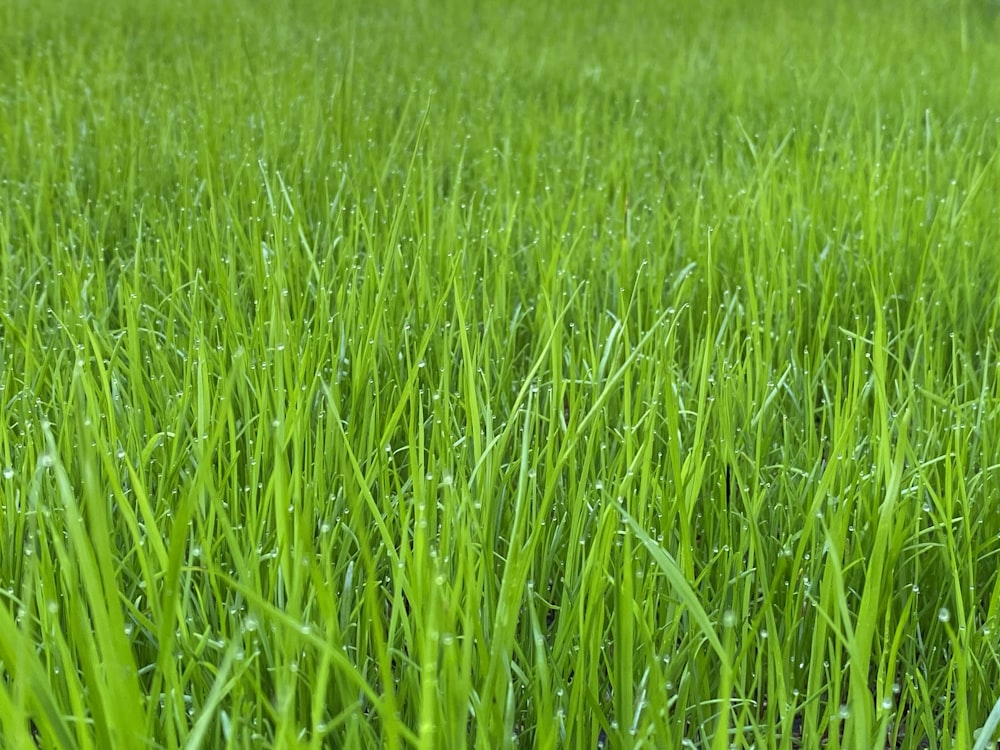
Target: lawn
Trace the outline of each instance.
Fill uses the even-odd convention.
[[[995,748],[1000,666],[1000,7],[994,0],[603,1],[342,0],[6,0],[0,13],[0,748],[28,749],[237,748],[679,748],[783,750]]]

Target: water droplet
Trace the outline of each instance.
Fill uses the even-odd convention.
[[[9,466],[5,466],[2,473],[4,478],[5,479],[9,480],[13,478],[15,473],[13,467]]]
[[[946,607],[942,607],[938,613],[938,618],[942,623],[946,623],[950,621],[950,610]]]

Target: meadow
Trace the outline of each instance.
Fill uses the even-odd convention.
[[[996,748],[1000,715],[1000,23],[991,0],[703,2],[283,0],[7,0],[0,12],[0,748],[192,748],[754,748],[759,750]]]

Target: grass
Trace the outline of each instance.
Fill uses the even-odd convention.
[[[0,746],[15,748],[599,748],[978,748],[994,747],[1000,684],[1000,445],[1000,221],[1000,46],[991,2],[779,3],[541,3],[235,2],[109,3],[12,0],[0,12]]]

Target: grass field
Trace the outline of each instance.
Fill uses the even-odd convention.
[[[1000,25],[988,0],[704,2],[280,0],[8,0],[0,12],[0,748],[81,748],[759,748],[996,748],[995,724],[982,731],[1000,693]]]

